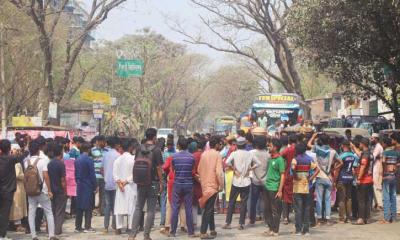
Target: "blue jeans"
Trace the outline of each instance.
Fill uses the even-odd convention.
[[[115,200],[116,190],[105,190],[104,194],[105,200],[104,219],[104,228],[107,229],[109,228],[110,220],[110,215],[112,211],[112,228],[115,229],[116,227],[116,221],[114,213],[114,206]]]
[[[294,198],[295,220],[295,225],[296,233],[307,233],[309,232],[310,220],[310,210],[312,202],[312,197],[310,194],[294,193]]]
[[[317,201],[316,206],[317,218],[321,219],[322,217],[322,204],[324,200],[325,206],[325,217],[326,219],[330,219],[331,211],[331,204],[330,200],[332,188],[332,184],[330,180],[330,179],[321,178],[317,178],[316,181],[316,187]],[[325,189],[325,196],[323,195],[324,191]]]
[[[166,212],[167,194],[167,184],[165,183],[162,185],[165,186],[161,194],[160,201],[160,209],[161,215],[160,226],[165,226],[166,216]]]
[[[397,182],[395,177],[392,179],[384,179],[383,182],[383,199],[384,215],[384,219],[387,221],[395,221],[397,212],[396,199],[396,190]]]

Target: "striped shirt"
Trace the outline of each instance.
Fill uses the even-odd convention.
[[[305,154],[301,154],[303,155],[297,155],[292,161],[292,170],[296,172],[296,176],[293,181],[293,192],[296,193],[308,194],[309,192],[309,181],[308,179],[310,175],[310,171],[315,169],[316,165],[311,157]]]
[[[386,177],[395,177],[396,172],[397,170],[397,166],[400,162],[400,154],[392,147],[390,147],[385,150],[383,154],[385,160],[383,163],[383,176]]]
[[[91,153],[92,159],[93,157],[95,171],[96,179],[103,179],[103,174],[102,176],[101,170],[103,167],[103,154],[109,150],[105,149],[95,147],[91,149]]]
[[[192,154],[191,154],[187,151],[182,151],[173,155],[172,165],[175,172],[175,177],[174,184],[192,185],[193,183],[193,169],[195,162],[195,160]]]

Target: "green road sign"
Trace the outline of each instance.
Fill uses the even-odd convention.
[[[139,77],[143,75],[143,70],[144,64],[142,60],[138,59],[130,59],[132,60],[126,59],[118,59],[117,62],[117,75],[120,77],[126,78],[129,77]]]

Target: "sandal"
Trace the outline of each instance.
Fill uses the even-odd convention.
[[[238,228],[238,230],[244,230],[244,226],[243,225],[239,225]]]
[[[200,235],[200,239],[213,239],[216,237],[211,236],[206,233],[207,234],[202,234]]]
[[[283,223],[284,225],[288,225],[289,223],[288,219],[284,219]]]
[[[227,224],[223,226],[222,229],[231,229],[231,225],[229,224]]]
[[[273,231],[269,231],[271,230],[267,231],[264,231],[264,235],[267,236],[272,236],[273,235]]]
[[[354,223],[352,224],[354,225],[365,225],[365,223],[363,219],[359,219]]]
[[[387,221],[384,219],[383,219],[378,222],[381,224],[389,224],[392,222]]]

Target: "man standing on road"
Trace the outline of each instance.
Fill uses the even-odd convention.
[[[351,146],[349,140],[344,140],[341,145],[342,152],[339,158],[343,162],[343,166],[340,171],[338,180],[337,189],[337,199],[339,207],[339,223],[346,223],[351,220],[352,206],[352,189],[354,180],[354,176],[353,172],[354,168],[354,162],[358,161],[358,157],[351,150]]]
[[[14,192],[16,191],[16,176],[15,165],[22,162],[24,158],[28,155],[28,152],[18,155],[10,155],[11,147],[10,141],[6,140],[0,140],[0,239],[9,239],[6,236],[8,225],[11,207],[12,205]]]
[[[358,208],[359,214],[358,219],[356,223],[358,225],[363,225],[368,223],[368,219],[370,218],[370,214],[372,202],[373,188],[373,178],[372,174],[373,168],[373,160],[374,158],[369,148],[370,142],[368,138],[362,138],[360,144],[361,150],[362,150],[360,159],[360,164],[359,168],[357,172],[357,190]]]
[[[47,166],[48,170],[48,174],[50,179],[51,190],[53,194],[53,198],[51,199],[52,205],[52,209],[54,217],[55,229],[55,235],[62,235],[62,227],[64,222],[67,199],[66,178],[66,173],[65,166],[63,160],[63,146],[60,144],[53,144],[48,147],[53,153],[54,157]]]
[[[120,155],[116,149],[117,145],[119,146],[119,137],[109,137],[107,140],[108,147],[108,151],[105,152],[103,158],[103,172],[105,184],[105,193],[104,191],[105,198],[104,221],[104,233],[108,233],[110,222],[110,214],[112,214],[112,228],[116,230],[116,221],[114,211],[114,206],[116,191],[116,185],[113,176],[113,166],[115,161]]]
[[[118,187],[115,198],[115,210],[114,214],[116,215],[116,233],[117,235],[121,234],[121,230],[123,226],[124,215],[128,215],[128,230],[130,230],[132,226],[132,221],[135,209],[136,202],[137,196],[137,187],[132,178],[133,169],[135,162],[135,149],[138,145],[136,139],[124,139],[122,142],[122,147],[125,152],[119,157],[115,160],[113,170],[113,174],[114,180]]]
[[[282,146],[282,143],[277,139],[273,139],[269,146],[271,158],[268,164],[268,168],[265,185],[266,190],[264,193],[264,206],[266,210],[266,219],[269,230],[264,233],[270,236],[279,236],[279,231],[280,219],[282,210],[282,206],[283,188],[285,180],[285,161],[279,153]]]
[[[162,181],[163,181],[163,187],[160,199],[160,207],[161,217],[160,224],[161,228],[160,232],[164,234],[169,234],[169,224],[166,225],[166,222],[170,223],[170,219],[166,219],[167,213],[168,192],[168,174],[164,173]],[[165,165],[166,160],[175,153],[175,148],[174,146],[173,135],[172,138],[168,138],[166,142],[166,148],[163,152],[163,161]]]
[[[198,168],[198,172],[201,185],[202,192],[202,196],[199,200],[200,207],[204,209],[203,211],[201,227],[200,232],[201,233],[200,238],[203,239],[208,239],[211,237],[216,237],[217,233],[215,229],[214,208],[216,199],[219,191],[222,191],[224,183],[222,165],[222,158],[217,150],[220,146],[218,137],[212,136],[209,142],[211,150],[203,152]],[[210,229],[210,237],[207,233],[207,230],[208,226]]]
[[[379,134],[375,133],[373,133],[371,138],[372,152],[374,157],[373,176],[374,186],[373,184],[374,194],[374,208],[382,210],[383,206],[382,191],[382,172],[383,174],[382,164],[383,148],[380,142],[379,141]]]
[[[136,152],[136,158],[146,156],[151,156],[151,184],[147,185],[137,185],[137,200],[134,214],[133,219],[132,234],[129,236],[129,240],[135,240],[138,232],[142,214],[145,203],[147,202],[147,214],[144,229],[144,240],[151,240],[150,235],[151,227],[153,226],[154,222],[157,200],[158,195],[162,187],[162,169],[163,161],[162,154],[161,150],[157,147],[156,142],[157,130],[153,128],[148,128],[145,133],[145,143],[141,145],[140,149]]]
[[[293,199],[293,178],[290,173],[291,163],[296,154],[295,148],[297,141],[297,136],[295,135],[291,135],[288,137],[289,145],[281,152],[281,156],[286,160],[285,167],[286,165],[285,174],[285,181],[283,191],[283,207],[282,212],[283,218],[283,222],[286,226],[289,222],[289,216],[292,209]]]
[[[89,156],[91,146],[89,142],[84,142],[81,146],[81,154],[75,162],[75,173],[77,186],[76,211],[75,232],[95,233],[95,231],[91,225],[92,215],[92,211],[94,207],[94,199],[96,191],[97,186],[94,166],[94,162]],[[83,213],[85,216],[85,228],[83,231],[82,227]]]
[[[237,140],[237,144],[238,150],[232,153],[228,158],[225,165],[232,167],[234,172],[231,191],[230,193],[229,200],[228,212],[226,218],[226,225],[222,228],[227,229],[231,229],[232,216],[235,209],[236,201],[239,195],[241,199],[240,216],[239,225],[238,229],[243,231],[244,227],[247,208],[247,201],[249,196],[251,181],[251,179],[249,175],[251,171],[257,168],[260,164],[257,159],[253,157],[253,156],[250,152],[246,150],[246,139],[240,136]]]
[[[50,181],[48,173],[48,169],[49,159],[46,157],[42,157],[40,153],[40,144],[38,140],[35,140],[29,144],[30,157],[26,164],[25,169],[27,169],[29,165],[33,165],[37,170],[40,180],[42,184],[42,188],[40,194],[36,196],[30,196],[27,189],[29,208],[28,215],[29,223],[31,234],[33,240],[38,240],[35,225],[36,211],[39,204],[42,208],[46,216],[48,230],[50,239],[58,239],[54,237],[55,232],[54,223],[54,218],[51,205],[51,200],[53,196],[50,185]]]
[[[256,136],[254,139],[254,145],[255,149],[250,151],[256,159],[260,162],[260,166],[253,170],[251,174],[252,182],[251,186],[250,207],[250,212],[249,216],[250,220],[250,224],[255,224],[256,220],[257,210],[257,206],[261,203],[262,199],[260,196],[263,196],[264,189],[265,189],[264,185],[266,180],[267,169],[270,158],[270,154],[266,149],[266,136]],[[263,212],[264,221],[265,219],[265,215]]]
[[[91,155],[93,159],[94,163],[96,178],[98,190],[98,212],[100,216],[103,216],[104,214],[105,203],[104,198],[105,183],[102,170],[103,168],[103,154],[109,150],[106,148],[106,140],[105,136],[101,135],[96,137],[95,138],[95,145],[91,150]]]
[[[170,236],[175,237],[178,221],[178,217],[180,206],[180,202],[182,198],[185,206],[186,220],[189,238],[195,236],[194,231],[192,210],[193,198],[193,176],[195,165],[195,160],[192,154],[188,152],[188,141],[185,137],[178,138],[178,146],[179,152],[173,155],[172,163],[173,169],[175,173],[175,179],[173,188],[172,199],[172,206],[171,227]]]
[[[323,211],[322,205],[324,201],[325,211],[325,217],[328,222],[328,225],[332,225],[331,218],[331,193],[333,188],[336,181],[332,178],[333,166],[335,165],[337,169],[341,168],[342,166],[341,162],[337,153],[335,150],[330,148],[329,143],[329,136],[325,134],[319,135],[316,132],[309,141],[308,146],[316,154],[317,158],[317,164],[320,171],[316,179],[316,184],[317,202],[316,206],[317,218],[317,225],[320,225],[322,221]],[[313,143],[318,138],[320,145]],[[335,163],[340,162],[339,165]]]
[[[396,140],[392,142],[392,140],[388,138],[384,138],[383,142],[385,146],[385,150],[383,154],[383,196],[384,214],[384,218],[380,223],[390,223],[395,222],[397,217],[396,192],[397,184],[396,173],[400,165],[400,153],[395,150],[393,145],[396,141]]]
[[[312,206],[312,197],[309,192],[309,185],[317,175],[319,170],[314,162],[313,158],[306,154],[307,147],[304,143],[300,143],[296,145],[296,155],[293,159],[291,163],[291,168],[293,175],[294,180],[293,183],[294,200],[295,218],[295,234],[298,235],[304,234],[305,235],[309,235],[310,217],[310,209]]]

